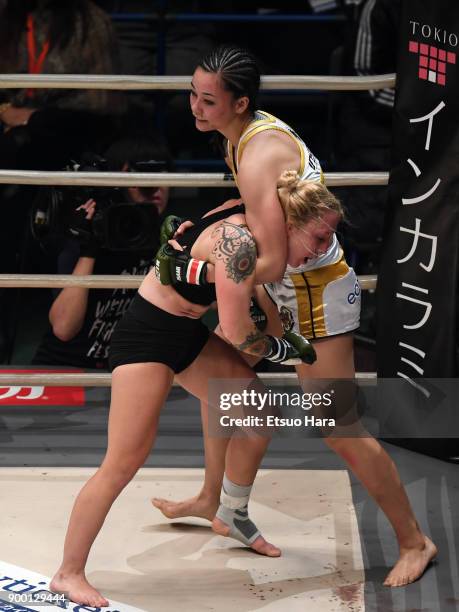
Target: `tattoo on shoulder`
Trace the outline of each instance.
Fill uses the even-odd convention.
[[[256,355],[264,356],[268,354],[270,349],[269,340],[264,334],[257,330],[257,331],[249,334],[243,343],[234,346],[239,350],[249,352]]]
[[[230,278],[236,283],[243,281],[252,274],[255,269],[257,253],[255,241],[248,231],[247,225],[237,225],[224,221],[219,227],[214,230],[212,237],[216,238],[215,245],[212,252],[216,258],[224,262],[228,278]]]

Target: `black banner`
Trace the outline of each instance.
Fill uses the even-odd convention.
[[[384,243],[384,253],[378,277],[378,377],[406,379],[407,385],[418,388],[427,402],[432,398],[428,385],[423,385],[423,379],[457,376],[456,350],[457,340],[457,307],[459,220],[459,3],[446,0],[403,0],[401,9],[393,140],[393,163],[389,184],[388,218]],[[396,397],[397,403],[402,403],[404,397]]]

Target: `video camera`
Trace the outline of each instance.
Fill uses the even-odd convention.
[[[96,212],[90,223],[90,231],[101,248],[114,251],[127,251],[157,249],[160,222],[157,208],[154,204],[126,202],[125,188],[115,187],[81,187],[65,186],[45,188],[40,190],[32,206],[30,221],[32,236],[45,247],[58,243],[75,232],[69,230],[73,223],[76,209],[90,199],[96,200]],[[93,154],[84,154],[81,163],[73,162],[65,169],[76,172],[107,171],[107,161],[101,157]],[[167,161],[148,160],[129,164],[128,172],[161,172],[167,170]],[[146,196],[155,191],[155,186],[139,189]]]

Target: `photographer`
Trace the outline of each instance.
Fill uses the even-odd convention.
[[[167,206],[169,194],[168,187],[148,188],[129,187],[121,189],[93,189],[93,196],[73,210],[69,218],[66,240],[57,260],[57,273],[80,275],[103,274],[128,274],[145,275],[152,265],[159,242],[159,229],[161,216]],[[117,323],[129,306],[136,290],[126,289],[89,289],[82,287],[67,287],[60,291],[54,301],[49,312],[50,327],[40,344],[31,363],[43,365],[61,365],[88,368],[106,368],[110,339]],[[112,171],[142,171],[156,172],[170,168],[170,159],[167,151],[150,140],[126,139],[113,144],[106,153],[106,166],[102,168],[93,165],[92,169],[102,169]],[[65,201],[59,203],[62,208]]]

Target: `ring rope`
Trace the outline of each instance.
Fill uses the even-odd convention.
[[[15,288],[53,288],[82,287],[96,289],[105,289],[118,288],[137,289],[140,285],[144,277],[143,275],[75,275],[69,274],[65,275],[29,274],[0,274],[0,287]]]
[[[191,76],[147,76],[125,75],[92,75],[70,74],[59,75],[43,74],[36,75],[14,74],[5,74],[0,76],[0,89],[20,88],[33,89],[43,88],[66,89],[140,90],[171,90],[188,91],[190,87]],[[391,88],[395,87],[396,75],[392,73],[388,74],[367,76],[332,76],[286,75],[269,75],[261,78],[261,90],[309,90],[352,91]]]
[[[109,186],[158,187],[162,186],[185,187],[236,187],[231,174],[217,173],[141,173],[119,172],[85,172],[51,171],[0,170],[0,184],[31,185]],[[329,187],[346,186],[372,186],[387,185],[389,176],[387,172],[337,172],[324,174],[325,182]]]
[[[92,374],[84,373],[47,373],[13,374],[3,373],[0,376],[0,386],[20,386],[24,387],[37,386],[54,386],[63,387],[74,386],[97,387],[111,387],[111,373],[96,373]],[[258,373],[257,376],[266,384],[270,384],[276,386],[298,386],[298,378],[296,373]],[[376,379],[376,373],[372,372],[360,372],[355,374],[358,379],[371,380]],[[180,386],[177,382],[172,386]]]
[[[29,274],[0,274],[0,287],[13,288],[56,288],[79,287],[103,289],[118,288],[137,289],[145,277],[142,275],[74,275],[70,274],[66,275]],[[367,290],[376,289],[377,275],[362,275],[358,277],[362,289]]]

